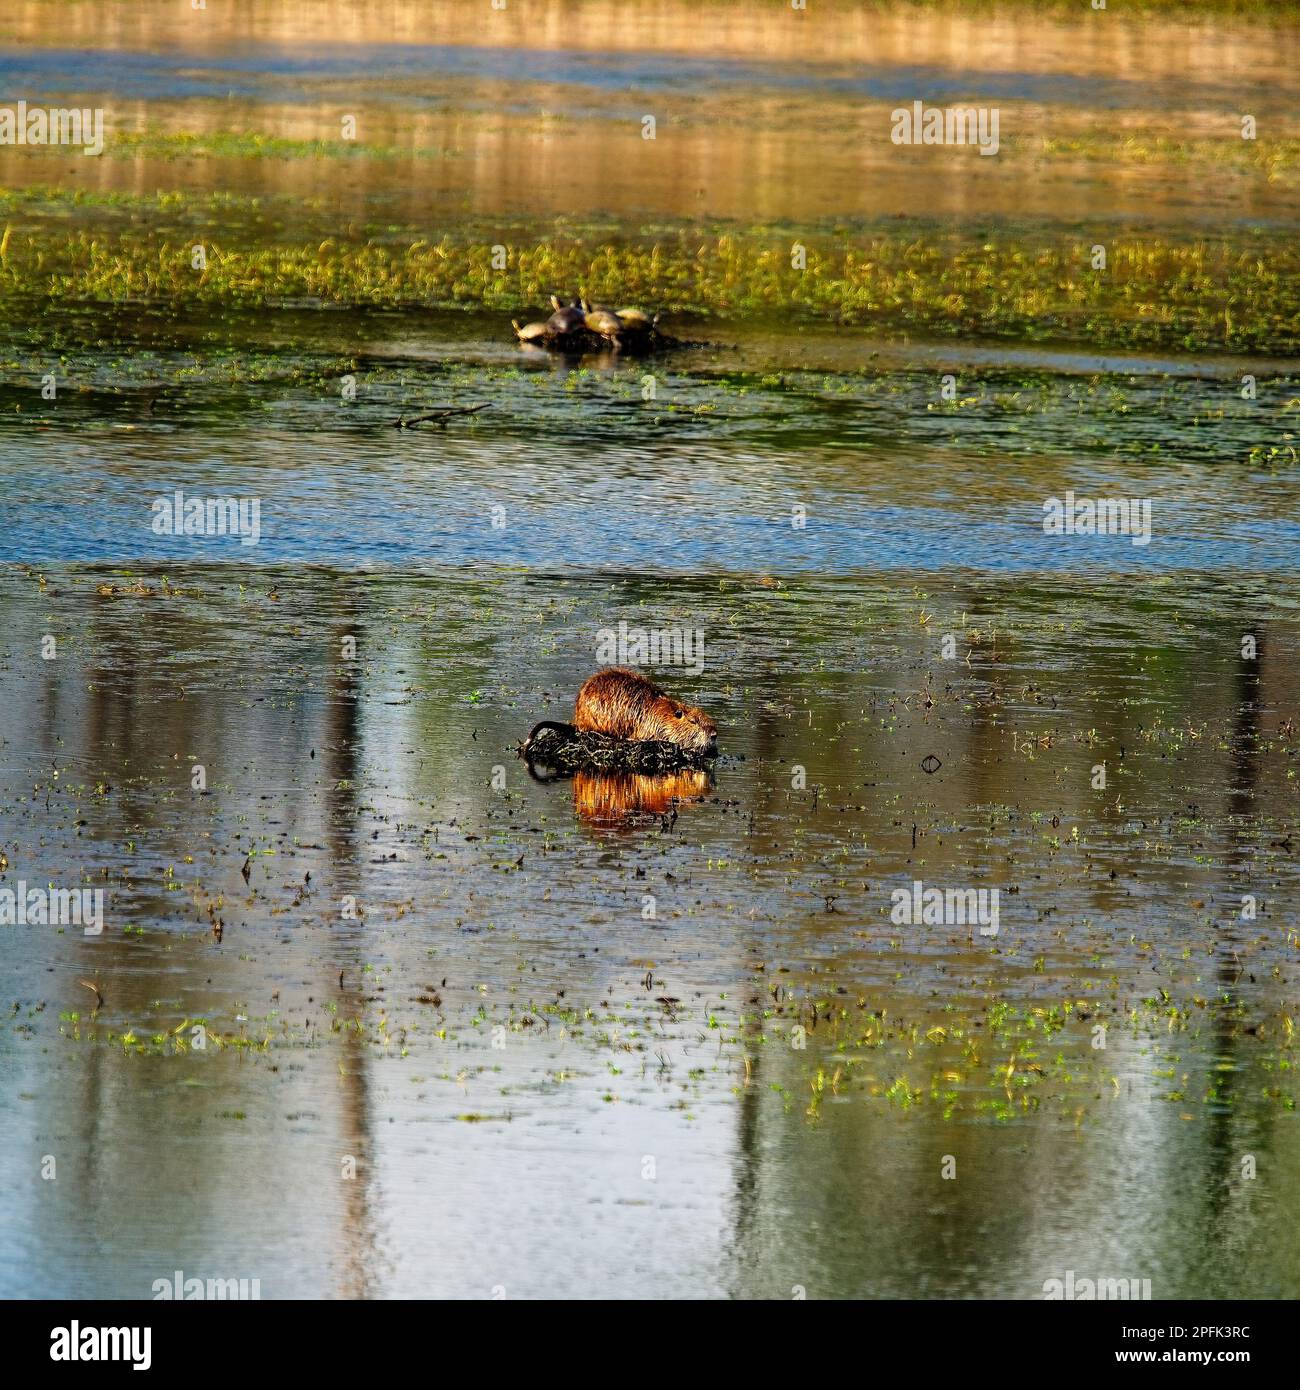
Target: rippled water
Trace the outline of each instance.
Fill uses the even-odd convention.
[[[724,6],[708,25],[682,0],[629,7],[598,0],[543,16],[537,4],[481,14],[452,6],[231,3],[205,16],[112,3],[51,6],[51,0],[17,0],[0,23],[0,89],[56,105],[74,97],[103,108],[108,137],[104,158],[70,162],[62,152],[0,147],[0,179],[17,187],[58,183],[101,195],[216,188],[257,195],[286,217],[304,203],[369,221],[376,233],[396,218],[441,230],[465,217],[607,217],[633,232],[668,216],[835,226],[840,219],[901,216],[1046,218],[1084,236],[1118,225],[1179,225],[1218,235],[1225,227],[1289,227],[1295,212],[1294,161],[1241,163],[1240,114],[1252,112],[1268,139],[1296,138],[1291,86],[1299,45],[1294,25],[1256,17],[1207,27],[1158,21],[1144,28],[1112,15],[1092,24],[1045,16],[1027,30],[1014,14],[941,14],[840,4],[811,18]],[[891,110],[913,103],[977,102],[1000,111],[1000,158],[968,160],[969,150],[899,149],[890,142]],[[343,114],[355,117],[357,144],[342,170],[318,148],[251,159],[165,142],[252,132],[272,139],[339,144]],[[1112,156],[1085,148],[1095,136],[1154,148],[1134,166],[1127,145]],[[654,142],[641,139],[646,114],[662,128]]]
[[[1264,466],[1251,450],[1288,431],[1295,377],[1267,375],[1258,400],[1241,399],[1239,362],[1107,363],[1113,374],[1059,371],[1065,356],[933,349],[902,365],[898,352],[852,335],[743,333],[737,343],[643,360],[608,357],[577,362],[515,345],[504,317],[421,323],[330,316],[331,344],[291,346],[294,319],[233,351],[148,341],[144,350],[88,348],[83,325],[60,366],[77,387],[45,406],[39,399],[40,357],[23,344],[13,354],[35,364],[0,395],[11,450],[6,502],[19,534],[41,537],[34,561],[179,562],[194,555],[195,538],[154,534],[152,502],[175,494],[259,498],[261,533],[255,549],[227,536],[197,542],[208,559],[241,564],[299,562],[377,569],[484,563],[562,572],[852,574],[935,565],[993,572],[1290,572],[1300,531],[1294,471]],[[1044,535],[1044,502],[1075,495],[1150,499],[1152,537]],[[488,410],[438,426],[395,431],[396,420],[448,405],[487,404]],[[951,371],[955,400],[941,393]]]
[[[1293,1065],[1295,740],[1279,726],[1294,703],[1295,600],[1242,583],[1190,578],[1137,593],[1120,581],[1012,582],[989,575],[786,581],[498,574],[404,577],[186,565],[168,569],[170,592],[141,598],[110,571],[61,566],[46,577],[5,575],[0,833],[10,880],[98,883],[108,890],[105,936],[10,926],[2,1158],[11,1176],[59,1155],[58,1185],[15,1184],[6,1230],[5,1293],[147,1293],[174,1268],[261,1279],[264,1297],[306,1294],[738,1294],[1035,1296],[1066,1268],[1151,1277],[1159,1295],[1288,1295],[1295,1290]],[[720,722],[723,754],[711,785],[535,784],[511,751],[533,719],[557,711],[590,666],[597,628],[651,615],[705,632],[706,675],[676,677]],[[890,923],[891,890],[914,879],[1002,888],[1000,935]],[[174,1033],[200,1018],[225,1045],[180,1051]],[[1259,661],[1240,661],[1239,632],[1259,634]],[[937,659],[944,631],[959,633],[958,660]],[[1259,919],[1239,921],[1244,892],[1260,895]],[[1104,760],[1113,780],[1097,793],[1088,769]],[[1243,1153],[1256,1155],[1260,1179],[1240,1181]],[[935,1180],[945,1153],[966,1182]],[[62,655],[36,666],[48,630]]]
[[[666,328],[701,345],[646,360],[521,350],[504,314],[23,303],[5,298],[0,344],[0,883],[103,889],[105,930],[0,923],[0,1296],[145,1296],[172,1275],[259,1279],[262,1296],[1039,1297],[1053,1277],[1149,1278],[1155,1297],[1296,1297],[1297,733],[1297,364],[1292,360],[1098,355],[1082,346],[915,342],[862,330],[681,316]],[[294,215],[322,229],[563,212],[638,231],[671,218],[1041,217],[1076,240],[1100,221],[1266,225],[1295,216],[1288,168],[1241,167],[1211,185],[1175,151],[1138,167],[1051,165],[1014,133],[1105,112],[1208,139],[1242,104],[1285,124],[1295,35],[1239,25],[1148,33],[1140,50],[1053,20],[1026,37],[1000,19],[941,21],[833,6],[794,43],[775,7],[697,37],[679,4],[586,5],[579,37],[440,7],[366,3],[335,10],[326,46],[310,6],[279,5],[250,44],[247,5],[215,7],[200,30],[180,8],[67,5],[21,0],[0,18],[0,78],[39,95],[109,88],[118,127],[160,140],[94,161],[0,151],[4,179],[93,192],[123,225],[144,214],[111,194],[198,189],[266,199],[198,210],[226,235],[264,236]],[[562,717],[618,625],[700,635],[703,661],[656,674],[717,719],[722,755],[708,773],[537,781],[515,751],[535,720]],[[972,91],[1008,103],[1009,155],[996,174],[937,162],[891,167],[843,113]],[[358,158],[194,156],[164,139],[250,127],[285,139],[324,140],[361,96],[375,148]],[[157,534],[152,503],[175,493],[258,501],[259,541]],[[1151,539],[1044,534],[1043,502],[1067,494],[1149,500]],[[999,931],[894,919],[895,892],[916,883],[999,893]],[[650,158],[634,129],[647,96],[681,126]],[[471,404],[480,412],[403,430],[397,419]],[[51,201],[49,226],[83,212]]]

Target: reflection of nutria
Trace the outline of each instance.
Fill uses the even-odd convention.
[[[641,814],[660,816],[672,809],[675,803],[698,800],[708,794],[711,783],[708,774],[700,769],[684,769],[673,773],[653,775],[578,771],[573,777],[574,806],[582,819],[591,822],[615,822]]]
[[[573,722],[578,731],[595,731],[626,740],[668,742],[695,752],[712,752],[716,747],[717,728],[712,719],[699,708],[685,705],[669,696],[645,676],[627,668],[611,667],[599,671],[585,682],[578,693]]]

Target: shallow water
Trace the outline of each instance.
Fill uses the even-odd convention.
[[[1300,535],[1294,470],[1263,463],[1262,442],[1278,440],[1284,465],[1297,378],[1255,361],[1090,360],[1062,353],[883,346],[857,334],[738,331],[727,344],[639,359],[607,354],[580,360],[518,347],[503,316],[332,315],[306,342],[294,340],[304,315],[263,316],[236,347],[213,351],[200,324],[184,340],[146,324],[134,341],[119,314],[111,326],[70,314],[59,369],[69,384],[51,403],[38,396],[47,361],[23,339],[9,346],[10,360],[33,364],[0,390],[0,429],[8,442],[7,506],[19,534],[41,536],[39,561],[172,562],[202,554],[211,560],[394,569],[455,564],[521,566],[540,572],[855,574],[940,564],[991,572],[1290,573]],[[259,498],[261,535],[255,549],[232,538],[155,535],[151,505],[180,489],[185,495]],[[1150,499],[1150,543],[1133,536],[1044,535],[1044,503],[1075,495]],[[394,422],[441,406],[486,404],[482,414],[398,432]],[[1239,381],[1246,366],[1260,374],[1259,398],[1243,401]],[[954,375],[954,400],[942,396],[946,373]],[[592,515],[608,520],[593,545]]]
[[[1295,740],[1279,726],[1294,703],[1295,602],[1246,582],[1190,579],[1139,593],[1120,581],[1016,581],[956,573],[871,580],[728,581],[465,572],[414,578],[196,565],[169,567],[170,597],[99,594],[111,572],[61,566],[45,580],[5,574],[1,834],[9,878],[106,886],[106,934],[11,926],[1,1152],[11,1181],[55,1154],[60,1182],[12,1181],[3,1292],[143,1295],[173,1271],[262,1279],[263,1297],[309,1294],[740,1294],[1033,1296],[1067,1269],[1152,1279],[1157,1295],[1289,1296],[1296,1290],[1293,1066]],[[712,785],[629,789],[533,783],[511,750],[533,719],[557,710],[591,664],[597,628],[650,615],[705,631],[707,673],[678,677],[720,722],[724,752]],[[1000,933],[890,924],[891,890],[912,881],[1001,886]],[[176,1051],[197,1019],[227,1044]],[[938,633],[960,633],[960,661],[936,660]],[[38,667],[30,654],[52,629],[62,654]],[[1258,662],[1238,659],[1241,630],[1259,634]],[[1259,920],[1239,921],[1245,892],[1259,894]],[[1093,792],[1088,769],[1105,760],[1112,783]],[[357,638],[356,662],[337,660],[343,635]],[[946,1153],[965,1183],[937,1178]],[[1261,1176],[1239,1180],[1247,1152]]]
[[[259,1279],[262,1297],[1041,1297],[1049,1278],[1148,1278],[1157,1299],[1300,1294],[1296,1184],[1298,518],[1294,358],[1100,353],[1078,343],[919,342],[881,332],[680,314],[664,326],[700,346],[646,359],[522,350],[504,313],[27,303],[0,299],[0,883],[104,889],[105,929],[1,924],[0,1297],[150,1297],[158,1279]],[[210,216],[223,238],[384,234],[403,219],[454,228],[565,212],[637,237],[677,218],[770,218],[843,227],[917,209],[1077,239],[1101,222],[1152,222],[1181,234],[1294,221],[1293,172],[1200,152],[1051,161],[1038,138],[1096,124],[1210,140],[1246,103],[1288,133],[1296,35],[1255,21],[1112,28],[825,7],[798,32],[776,6],[692,28],[696,4],[584,5],[581,32],[504,13],[392,2],[336,6],[322,45],[318,6],[149,7],[20,0],[0,17],[0,79],[35,99],[109,86],[111,118],[142,141],[98,159],[0,150],[0,179],[98,193],[209,190],[219,201],[180,212],[161,197],[149,230]],[[701,636],[701,663],[656,674],[717,718],[722,754],[711,771],[536,781],[514,751],[535,720],[562,717],[618,625]],[[1006,102],[1007,160],[899,159],[861,129],[896,99],[970,94]],[[152,503],[175,494],[257,500],[259,541],[155,533]],[[1048,536],[1042,506],[1066,494],[1149,500],[1152,535]],[[913,884],[999,892],[999,929],[891,920],[895,892]],[[241,138],[328,141],[358,99],[368,148],[259,155]],[[140,204],[49,205],[37,225],[136,224]],[[648,150],[635,132],[644,97],[667,104],[666,138]],[[469,404],[480,413],[398,430],[398,418]],[[226,139],[209,155],[166,143],[179,133]]]
[[[47,0],[20,0],[0,34],[0,89],[53,105],[72,100],[103,108],[108,141],[102,158],[0,146],[0,178],[9,186],[56,183],[99,195],[220,188],[278,201],[321,203],[339,217],[411,222],[431,233],[471,218],[611,217],[628,233],[661,219],[718,218],[824,227],[835,219],[903,217],[1037,218],[1093,234],[1125,224],[1190,227],[1205,235],[1247,226],[1289,226],[1296,206],[1295,154],[1270,164],[1260,150],[1300,138],[1290,94],[1298,45],[1295,25],[1258,16],[1208,27],[1106,15],[1093,25],[1055,15],[1026,26],[1014,15],[940,15],[828,6],[816,17],[731,11],[724,24],[700,25],[697,8],[674,0],[638,12],[600,0],[541,20],[535,7],[477,15],[404,3],[356,11],[321,5],[233,4],[201,16],[115,3],[61,6],[55,23]],[[890,113],[917,100],[930,104],[977,103],[999,111],[999,158],[986,160],[970,149],[895,146]],[[1240,140],[1241,112],[1260,122],[1259,143]],[[300,143],[298,148],[256,147],[249,138]],[[356,123],[351,141],[340,138],[345,114]],[[647,114],[657,122],[654,140],[642,138]]]

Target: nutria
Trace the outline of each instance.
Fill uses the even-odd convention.
[[[716,747],[717,728],[712,719],[699,708],[686,705],[672,698],[648,678],[628,668],[610,667],[599,671],[584,683],[577,695],[573,723],[576,730],[599,732],[626,740],[668,742],[695,752],[713,752]]]

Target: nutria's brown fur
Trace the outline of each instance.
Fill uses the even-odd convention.
[[[712,719],[700,709],[675,700],[648,678],[628,668],[610,667],[599,671],[583,684],[577,696],[573,724],[580,731],[594,731],[629,740],[668,742],[695,752],[709,752],[716,747],[717,728]]]

